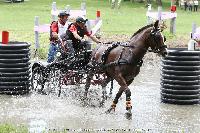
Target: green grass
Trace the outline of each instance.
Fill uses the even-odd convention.
[[[52,0],[30,0],[26,2],[22,3],[15,3],[11,4],[9,3],[5,3],[1,0],[0,3],[0,31],[7,30],[10,32],[10,40],[30,42],[34,46],[34,34],[33,30],[34,22],[34,17],[39,15],[40,19],[40,24],[51,23],[51,15],[50,15]],[[87,12],[87,17],[90,19],[95,19],[97,10],[101,10],[101,16],[103,20],[103,26],[101,31],[106,35],[125,34],[130,36],[137,30],[141,27],[145,25],[147,21],[146,18],[146,8],[144,3],[130,3],[129,1],[123,2],[120,9],[111,9],[108,0],[86,0]],[[165,35],[167,35],[167,39],[178,39],[183,37],[185,38],[189,37],[189,33],[192,27],[192,22],[196,22],[196,23],[200,22],[200,12],[191,12],[182,10],[178,8],[177,12],[178,14],[176,25],[177,29],[176,30],[176,35],[175,37],[169,34],[169,28],[165,32]],[[80,9],[81,0],[56,0],[58,9],[63,9],[68,3],[72,9]],[[49,41],[48,38],[49,35],[47,33],[43,34],[40,34],[40,43],[43,50],[40,50],[44,53],[44,57],[46,54]],[[170,7],[170,0],[164,0],[163,6],[163,10],[167,11]],[[154,2],[152,7],[156,10],[157,6]],[[168,25],[169,26],[169,21],[167,21]]]
[[[28,129],[26,127],[22,126],[17,127],[10,124],[0,124],[0,133],[27,133],[28,131]]]

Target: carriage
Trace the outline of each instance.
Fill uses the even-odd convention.
[[[63,48],[59,47],[58,53],[57,53],[55,61],[49,64],[46,64],[41,62],[37,62],[33,63],[32,68],[32,76],[31,80],[32,86],[32,90],[42,94],[48,94],[52,93],[57,95],[58,96],[62,95],[61,94],[62,86],[76,85],[85,84],[86,82],[87,75],[89,70],[93,68],[88,64],[90,60],[92,51],[90,42],[86,41],[82,43],[85,47],[81,51],[73,53],[69,52],[65,52],[64,53]],[[100,85],[105,78],[106,78],[106,74],[95,74],[92,79],[91,82],[92,85]],[[70,51],[71,46],[68,46],[72,44],[70,40],[67,40],[65,45],[68,50]],[[111,82],[110,95],[112,94],[113,82]]]

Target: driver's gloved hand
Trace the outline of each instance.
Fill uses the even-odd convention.
[[[81,43],[83,43],[87,40],[86,39],[82,38],[81,41]]]

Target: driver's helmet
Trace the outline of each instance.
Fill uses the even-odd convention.
[[[71,15],[65,10],[61,10],[58,15],[58,17],[69,16]]]
[[[77,23],[82,23],[84,24],[89,20],[82,17],[77,17],[76,20]]]

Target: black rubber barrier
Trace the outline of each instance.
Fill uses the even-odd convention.
[[[28,47],[27,49],[23,49],[15,50],[16,51],[10,50],[0,49],[0,53],[3,54],[19,54],[17,53],[24,54],[29,54],[30,50]]]
[[[4,44],[0,43],[0,94],[9,94],[13,95],[17,94],[25,94],[29,92],[30,88],[30,50],[29,48],[30,46],[31,45],[25,42],[9,42],[8,44]]]
[[[189,51],[185,48],[172,48],[167,50],[167,54],[168,53],[166,57],[162,58],[162,62],[161,67],[162,65],[161,80],[161,98],[162,102],[166,103],[177,104],[186,105],[195,104],[199,104],[200,102],[200,51]]]
[[[0,63],[0,68],[18,68],[29,67],[30,65],[30,63],[28,62],[26,63],[18,63],[12,64],[4,63]]]
[[[0,63],[14,64],[15,63],[25,63],[29,62],[30,58],[23,58],[19,59],[0,59]]]
[[[30,71],[28,71],[24,72],[12,73],[5,72],[7,73],[2,72],[0,73],[0,77],[26,77],[30,76]]]

